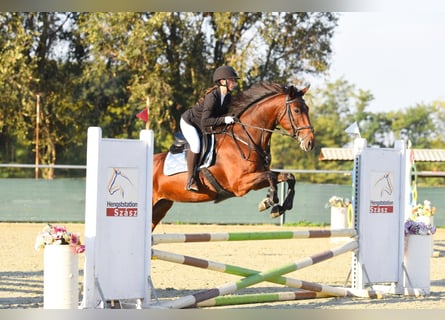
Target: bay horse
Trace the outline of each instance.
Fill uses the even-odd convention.
[[[153,161],[152,227],[153,231],[175,202],[202,202],[213,201],[218,202],[231,197],[240,197],[252,190],[258,190],[269,186],[269,191],[266,198],[260,202],[258,209],[262,211],[272,207],[271,216],[276,217],[291,209],[293,204],[295,179],[293,174],[270,171],[271,156],[270,151],[270,140],[273,132],[281,132],[298,141],[300,148],[307,152],[314,148],[315,134],[309,118],[309,110],[303,98],[308,88],[298,89],[293,86],[286,86],[274,83],[261,82],[234,97],[230,113],[236,119],[234,124],[212,129],[215,139],[214,145],[216,156],[214,164],[207,168],[200,168],[198,181],[200,188],[199,192],[186,191],[187,172],[167,176],[162,172],[167,152],[155,154]],[[277,184],[281,182],[287,182],[288,190],[282,205],[278,205]],[[278,131],[278,126],[283,129]]]

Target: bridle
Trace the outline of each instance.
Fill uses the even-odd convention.
[[[285,109],[277,121],[277,123],[285,116],[287,115],[291,128],[293,134],[290,134],[281,128],[269,129],[241,122],[238,118],[235,118],[235,123],[239,124],[248,138],[248,142],[241,138],[233,132],[233,125],[230,125],[231,131],[227,130],[228,125],[223,129],[223,133],[229,134],[235,142],[235,144],[244,160],[248,160],[250,157],[251,151],[254,150],[263,158],[267,167],[270,162],[270,156],[269,147],[264,150],[261,147],[264,137],[265,132],[272,133],[277,133],[284,136],[288,136],[298,140],[299,142],[303,141],[306,137],[299,137],[299,132],[306,129],[310,129],[313,133],[314,130],[312,125],[298,127],[293,120],[291,106],[293,102],[297,101],[299,97],[290,98],[287,95],[285,105]],[[247,127],[261,131],[261,135],[258,143],[257,144],[247,130]],[[246,156],[237,142],[241,142],[247,146],[249,151]]]
[[[290,107],[292,103],[296,101],[300,97],[295,97],[290,100],[289,101],[289,96],[287,96],[286,101],[286,111],[285,111],[288,117],[291,127],[293,133],[291,136],[296,139],[299,139],[298,135],[301,130],[310,129],[313,133],[314,129],[311,125],[298,127],[294,122],[294,120],[292,116],[292,112]],[[300,139],[303,140],[304,138]]]
[[[305,137],[300,139],[298,136],[301,130],[309,129],[313,132],[314,131],[313,126],[309,125],[310,126],[302,126],[298,127],[295,123],[293,117],[292,118],[291,104],[299,99],[299,97],[295,97],[291,99],[287,95],[285,105],[285,109],[277,122],[283,118],[286,114],[288,117],[288,119],[291,126],[292,134],[287,133],[287,132],[280,128],[270,129],[265,128],[256,126],[241,122],[238,118],[235,118],[235,123],[237,123],[243,127],[247,127],[263,131],[264,132],[277,133],[284,136],[289,136],[295,139],[303,140]]]

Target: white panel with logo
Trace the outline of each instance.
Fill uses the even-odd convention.
[[[153,141],[153,132],[149,130],[141,131],[139,140],[133,139],[110,139],[102,138],[102,129],[97,127],[91,127],[88,131],[85,224],[85,262],[83,308],[106,307],[107,301],[135,300],[140,302],[140,306],[149,304],[150,296],[150,287],[149,283],[151,248],[151,216]]]

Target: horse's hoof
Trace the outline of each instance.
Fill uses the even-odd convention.
[[[269,198],[266,198],[264,199],[260,202],[258,206],[258,210],[261,212],[271,207],[273,203],[272,204]]]
[[[272,218],[276,218],[282,215],[286,211],[284,211],[282,206],[278,205],[277,205],[273,207],[271,211],[270,216]]]

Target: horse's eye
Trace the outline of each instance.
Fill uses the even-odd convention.
[[[294,111],[296,114],[300,114],[301,112],[302,111],[298,108],[294,108]]]

